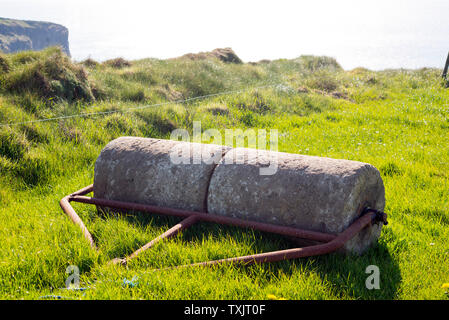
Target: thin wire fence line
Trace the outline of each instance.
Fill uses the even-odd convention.
[[[123,110],[115,110],[99,112],[82,113],[78,114],[62,116],[25,121],[21,122],[5,123],[0,124],[0,127],[13,126],[36,123],[53,121],[58,120],[63,120],[73,118],[82,117],[86,117],[104,115],[116,113],[126,113],[138,110],[154,107],[158,107],[173,104],[179,104],[218,96],[227,95],[246,92],[250,90],[260,89],[282,85],[282,83],[273,83],[261,86],[253,87],[248,87],[244,89],[226,91],[199,96],[185,99],[181,100],[171,101],[135,107],[127,108]]]

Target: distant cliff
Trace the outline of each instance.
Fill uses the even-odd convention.
[[[64,26],[48,22],[30,21],[0,18],[0,51],[7,53],[12,53],[25,50],[41,50],[50,46],[60,46],[65,53],[70,56],[70,53],[68,39],[68,29]]]

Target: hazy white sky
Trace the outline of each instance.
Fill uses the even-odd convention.
[[[0,0],[0,17],[49,21],[62,24],[69,28],[70,49],[74,58],[80,60],[88,56],[100,60],[118,56],[122,56],[130,59],[148,57],[164,58],[178,56],[185,53],[211,50],[217,47],[232,47],[244,61],[256,61],[261,59],[292,58],[304,54],[327,55],[335,57],[346,69],[361,66],[377,69],[392,67],[442,67],[449,48],[449,1],[445,0],[378,0],[374,1],[350,0],[267,1],[231,0],[224,1],[202,0],[180,1],[176,0],[154,1],[122,0]]]

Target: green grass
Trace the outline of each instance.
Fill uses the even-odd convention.
[[[360,68],[344,72],[333,59],[307,57],[256,64],[228,64],[212,58],[204,60],[178,59],[168,60],[146,59],[132,62],[119,68],[107,63],[74,64],[65,60],[64,71],[83,70],[87,76],[83,85],[92,89],[95,101],[58,95],[58,99],[36,93],[27,72],[42,72],[50,82],[56,79],[44,67],[56,54],[48,52],[2,55],[9,67],[5,73],[0,73],[0,84],[26,79],[19,83],[30,90],[11,90],[7,84],[0,88],[0,123],[19,122],[81,113],[117,111],[112,114],[0,127],[0,297],[4,299],[33,299],[52,294],[79,299],[266,299],[269,294],[288,299],[447,299],[448,295],[441,286],[449,281],[449,147],[449,91],[439,81],[439,69],[373,71]],[[144,215],[99,216],[93,206],[74,204],[99,246],[99,252],[92,251],[79,230],[63,213],[58,203],[63,196],[92,183],[94,161],[107,142],[122,135],[167,138],[175,127],[191,130],[193,120],[201,120],[202,130],[236,128],[279,129],[279,151],[370,162],[380,170],[386,189],[386,209],[390,223],[383,230],[378,244],[360,257],[337,254],[247,267],[227,265],[211,268],[192,268],[152,271],[157,268],[292,247],[294,243],[274,235],[204,223],[196,225],[171,240],[161,242],[125,267],[107,265],[108,259],[129,254],[174,224],[178,219]],[[188,103],[175,102],[182,98],[258,86],[265,83],[280,83],[278,86],[213,97]],[[63,290],[68,265],[77,265],[81,271],[81,286],[89,288],[82,292]],[[366,290],[367,265],[380,266],[381,290]],[[167,105],[126,112],[126,108],[163,102]],[[131,288],[123,285],[124,279],[138,278],[138,286]]]

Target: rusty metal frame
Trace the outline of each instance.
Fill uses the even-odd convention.
[[[117,209],[159,214],[186,218],[124,259],[116,258],[110,262],[122,264],[126,264],[129,260],[134,259],[141,253],[147,250],[162,240],[173,236],[182,230],[186,229],[198,222],[202,221],[253,229],[265,232],[298,238],[311,240],[320,243],[310,246],[263,253],[191,264],[185,266],[207,266],[225,263],[233,263],[246,264],[272,262],[327,254],[336,251],[345,245],[345,243],[366,227],[375,222],[381,221],[387,225],[385,213],[365,207],[360,217],[353,222],[349,227],[339,234],[333,234],[275,225],[223,216],[202,212],[184,210],[127,202],[89,197],[85,196],[94,190],[92,184],[61,199],[60,206],[73,222],[79,226],[93,249],[97,250],[93,237],[69,202],[76,202]]]

